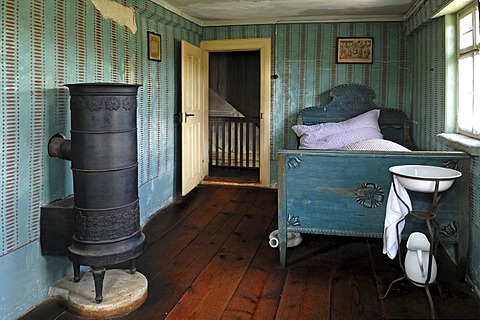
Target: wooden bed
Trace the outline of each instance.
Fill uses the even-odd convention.
[[[468,241],[469,201],[469,156],[461,152],[419,151],[363,151],[294,149],[296,150],[278,150],[278,228],[280,263],[283,268],[286,264],[287,240],[287,232],[331,235],[382,238],[383,234],[387,199],[391,183],[390,167],[395,165],[416,164],[443,166],[457,169],[463,173],[462,177],[456,180],[450,189],[442,193],[442,198],[435,211],[441,229],[440,240],[458,267],[460,277],[464,278]],[[336,87],[331,90],[332,101],[324,106],[307,108],[299,114],[299,123],[310,125],[321,123],[343,121],[372,109],[380,109],[379,125],[384,138],[398,143],[411,150],[415,150],[410,137],[410,123],[404,113],[391,109],[379,108],[372,100],[376,95],[371,88],[362,85],[349,84]],[[431,205],[432,195],[408,191],[414,209],[426,210]],[[408,218],[402,234],[404,239],[413,231],[426,231],[423,221]]]

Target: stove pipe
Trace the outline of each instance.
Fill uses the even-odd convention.
[[[90,266],[94,277],[97,303],[102,301],[103,280],[107,266],[129,261],[131,274],[135,272],[135,259],[144,251],[145,237],[140,228],[138,189],[136,113],[136,96],[139,85],[108,83],[85,83],[83,84],[66,84],[70,91],[71,125],[71,141],[66,140],[60,135],[53,136],[48,145],[50,156],[71,160],[74,185],[74,226],[73,243],[68,248],[68,255],[73,264],[75,282],[80,281],[80,265]]]

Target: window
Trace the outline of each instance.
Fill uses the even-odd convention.
[[[457,19],[458,23],[457,33],[458,55],[458,97],[457,128],[458,132],[476,138],[480,138],[480,56],[479,52],[480,44],[480,39],[478,21],[478,10],[476,2],[475,4],[458,13]]]

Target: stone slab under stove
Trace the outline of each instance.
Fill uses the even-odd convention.
[[[97,318],[114,317],[128,314],[141,306],[147,297],[148,291],[148,282],[145,276],[138,272],[138,271],[131,275],[130,270],[122,269],[109,269],[106,272],[103,284],[104,288],[103,301],[98,304],[95,299],[95,287],[91,271],[82,272],[80,281],[75,284],[73,273],[55,283],[50,289],[49,295],[56,298],[64,299],[70,308],[74,313],[84,317]]]

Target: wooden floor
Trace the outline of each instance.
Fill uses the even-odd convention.
[[[405,281],[397,283],[385,299],[380,299],[390,282],[401,274],[398,262],[383,255],[381,239],[373,239],[327,236],[303,235],[303,242],[297,247],[289,248],[287,253],[288,265],[285,269],[279,267],[278,250],[268,246],[268,234],[277,228],[277,190],[208,186],[201,186],[152,218],[144,229],[148,246],[137,262],[138,271],[145,275],[149,282],[149,295],[142,307],[119,319],[286,319],[408,319],[429,318],[430,314],[425,290]],[[438,280],[443,296],[442,298],[436,285],[431,289],[438,319],[479,319],[479,302],[468,286],[452,277],[455,273],[452,265],[440,251],[437,257],[439,271]],[[62,301],[49,299],[20,319],[83,319],[69,312]]]

